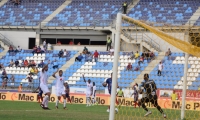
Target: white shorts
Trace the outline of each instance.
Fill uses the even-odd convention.
[[[89,92],[86,92],[86,97],[90,97],[91,96],[91,92],[87,91]]]
[[[50,92],[47,85],[40,84],[40,87],[43,92],[43,94],[45,94],[49,92]]]
[[[11,83],[12,86],[14,86],[14,83]]]
[[[67,94],[66,93],[64,89],[56,89],[56,95],[57,97],[60,96]]]

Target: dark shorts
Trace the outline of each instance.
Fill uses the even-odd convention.
[[[67,98],[70,97],[68,92],[67,94],[66,92],[66,96]]]
[[[141,101],[142,105],[144,103],[152,102],[151,103],[155,105],[156,104],[157,106],[157,95],[149,95],[149,96],[142,98]]]
[[[134,95],[134,102],[138,101],[138,95]]]
[[[111,90],[108,91],[111,96]]]
[[[38,96],[42,96],[43,92],[44,91],[39,91]]]

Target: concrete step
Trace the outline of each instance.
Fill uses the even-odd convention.
[[[78,53],[74,55],[71,59],[64,64],[59,70],[63,70],[63,72],[67,70],[70,66],[74,64],[75,60],[75,59],[80,53],[79,51]],[[55,77],[54,79],[51,75],[48,80],[48,84],[49,82],[51,84],[55,79]]]
[[[141,42],[141,40],[135,41],[137,40],[130,40],[130,39],[126,37],[126,34],[125,36],[123,32],[120,36],[122,40],[123,40],[128,43],[138,44],[142,44],[142,46],[149,50],[155,52],[159,52],[154,48],[150,46],[152,45],[150,45],[146,42],[145,41]]]
[[[0,7],[4,5],[4,4],[8,2],[8,0],[1,0],[0,5]]]
[[[193,26],[196,22],[200,16],[200,7],[196,10],[197,11],[193,13],[193,14],[185,25],[188,25]]]
[[[63,4],[59,6],[57,9],[45,19],[41,22],[41,26],[40,27],[43,27],[58,14],[67,6],[72,2],[72,0],[66,0]],[[39,26],[38,27],[39,27]]]

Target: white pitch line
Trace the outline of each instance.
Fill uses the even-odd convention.
[[[10,111],[8,112],[12,111],[10,112],[15,111],[28,111],[26,112],[31,111],[44,111],[44,110],[0,110],[0,111],[4,112],[2,111]],[[45,112],[46,111],[47,111],[46,109]],[[50,110],[48,110],[48,111],[49,111]]]

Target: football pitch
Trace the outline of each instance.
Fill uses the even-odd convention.
[[[67,104],[67,106],[68,110],[64,110],[62,106],[64,105],[60,104],[59,105],[59,109],[55,109],[55,103],[49,103],[49,108],[52,110],[43,110],[39,105],[39,103],[33,102],[21,102],[14,101],[16,102],[10,101],[0,101],[0,120],[108,120],[110,114],[106,112],[107,108],[107,106],[97,105],[89,107],[86,107],[86,105],[80,104]],[[116,119],[121,120],[163,120],[163,118],[161,114],[154,108],[150,109],[152,111],[152,115],[151,115],[147,117],[142,117],[145,113],[145,111],[141,108],[125,107],[121,107],[116,115]],[[180,120],[180,110],[171,110],[168,109],[164,110],[167,115],[167,120]],[[186,111],[186,120],[200,120],[200,112],[198,111]]]

